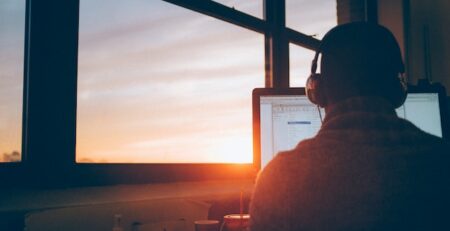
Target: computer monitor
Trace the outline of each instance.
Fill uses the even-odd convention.
[[[439,94],[436,92],[412,92],[408,94],[405,103],[400,107],[396,109],[397,115],[402,118],[408,120],[424,131],[431,134],[443,138],[443,130],[439,97]]]
[[[260,167],[264,167],[278,152],[294,148],[299,141],[315,136],[321,126],[324,110],[311,103],[306,96],[304,88],[275,89],[269,88],[258,88],[253,91],[253,103],[254,153],[256,164],[260,163]]]
[[[253,148],[256,165],[262,169],[275,155],[281,151],[293,149],[300,141],[315,136],[320,128],[325,114],[324,110],[311,103],[306,96],[304,88],[273,89],[271,88],[258,88],[253,90]],[[444,104],[441,95],[438,91],[420,91],[413,88],[408,94],[407,98],[403,106],[396,109],[398,116],[407,119],[424,131],[440,137],[445,137],[445,133],[443,120]]]

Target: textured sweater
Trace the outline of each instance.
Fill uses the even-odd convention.
[[[397,117],[395,111],[388,102],[380,98],[352,98],[338,104],[328,110],[321,129],[315,137],[301,142],[293,150],[279,153],[258,176],[250,207],[251,222],[251,231],[278,230],[450,230],[449,196],[450,174],[450,149],[448,144],[441,139],[424,132],[406,120]]]

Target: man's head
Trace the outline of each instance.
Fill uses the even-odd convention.
[[[312,75],[307,83],[307,90],[312,90],[307,94],[314,94],[316,103],[322,106],[328,106],[345,99],[358,96],[379,96],[388,99],[394,107],[398,107],[403,103],[406,96],[406,92],[402,83],[399,78],[399,74],[405,72],[399,47],[392,33],[387,29],[379,25],[362,22],[356,22],[337,26],[331,30],[324,36],[317,54],[313,63],[317,61],[319,52],[321,55],[321,74],[314,76],[315,70],[314,63],[312,69]]]

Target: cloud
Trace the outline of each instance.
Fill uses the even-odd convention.
[[[304,0],[286,1],[286,26],[299,31],[308,35],[317,35],[316,37],[320,40],[326,32],[337,24],[336,0],[318,0],[314,1]]]

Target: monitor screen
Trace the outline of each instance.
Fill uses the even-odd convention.
[[[264,167],[278,152],[292,149],[297,145],[299,141],[312,137],[316,135],[321,126],[324,110],[311,103],[306,96],[304,88],[273,89],[269,88],[258,88],[253,91],[254,152],[255,160],[260,167]]]
[[[315,136],[321,125],[321,114],[325,114],[322,108],[320,113],[319,108],[310,102],[306,96],[302,95],[289,95],[279,96],[274,95],[270,96],[261,96],[260,100],[261,142],[261,162],[264,167],[277,153],[281,151],[293,149],[299,141]]]
[[[424,131],[431,134],[439,137],[443,137],[443,134],[441,122],[441,114],[440,110],[439,97],[438,93],[408,93],[407,98],[404,104],[400,107],[396,109],[397,115],[400,117],[408,120]]]

